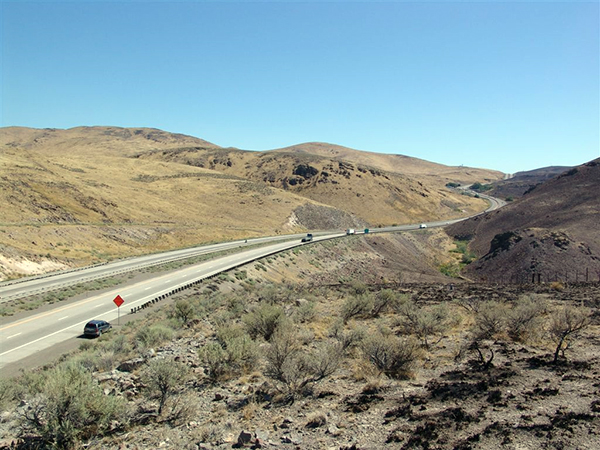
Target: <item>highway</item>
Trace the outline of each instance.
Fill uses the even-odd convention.
[[[292,239],[300,239],[303,234],[248,239],[247,241],[242,240],[190,248],[124,259],[109,263],[51,274],[44,276],[25,278],[10,282],[0,283],[0,300],[10,300],[63,288],[73,285],[113,276],[171,262],[188,259],[199,256],[257,244],[262,244]]]
[[[40,352],[47,351],[53,346],[81,336],[85,323],[92,319],[103,319],[115,324],[132,309],[159,297],[190,286],[202,280],[220,273],[279,252],[310,243],[301,243],[300,240],[305,234],[261,238],[211,245],[128,259],[69,272],[65,272],[50,276],[28,279],[18,283],[0,285],[0,299],[18,298],[120,273],[128,272],[155,265],[235,248],[240,249],[236,253],[187,266],[146,280],[120,286],[101,294],[91,294],[83,300],[53,305],[51,309],[18,319],[5,318],[0,326],[0,371],[7,365]],[[384,233],[415,230],[425,226],[429,228],[446,226],[466,219],[458,219],[371,229],[369,233]],[[314,242],[344,237],[344,231],[314,233]],[[491,204],[486,212],[505,206],[503,201],[479,193]],[[118,294],[126,301],[119,310],[112,301]],[[252,244],[265,244],[258,247]]]

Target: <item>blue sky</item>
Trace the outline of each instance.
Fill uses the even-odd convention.
[[[252,150],[266,150],[311,141],[329,142],[361,150],[409,155],[444,164],[484,167],[511,173],[551,165],[576,165],[600,156],[599,2],[482,1],[468,2],[225,2],[94,2],[1,2],[1,126],[15,126],[68,128],[83,125],[146,126],[196,136],[220,145]]]

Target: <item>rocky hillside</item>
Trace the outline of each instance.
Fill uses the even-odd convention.
[[[535,274],[541,274],[542,280],[548,281],[553,279],[566,280],[584,279],[586,272],[589,279],[599,280],[600,274],[600,218],[600,158],[569,170],[531,190],[519,200],[501,209],[452,226],[448,229],[450,234],[458,238],[471,239],[470,247],[480,259],[466,267],[466,273],[474,278],[503,279],[529,278]]]
[[[488,180],[500,177],[499,172],[461,168],[451,168],[404,157],[408,161],[405,172],[402,165],[384,164],[386,160],[394,161],[397,156],[371,154],[347,149],[343,154],[344,160],[337,154],[332,157],[322,156],[318,153],[310,153],[310,149],[327,147],[335,150],[339,147],[324,144],[312,144],[307,151],[298,152],[284,151],[252,152],[232,149],[183,148],[141,153],[138,158],[181,163],[197,167],[207,168],[283,190],[348,212],[362,220],[364,225],[377,226],[412,222],[437,218],[457,217],[481,207],[470,198],[461,195],[444,187],[448,174],[456,170],[460,172],[453,180],[472,182],[484,176]],[[429,174],[416,173],[422,165]],[[434,167],[440,167],[440,175],[434,176]],[[359,161],[375,163],[369,166]]]
[[[11,127],[0,129],[0,202],[3,206],[0,224],[0,279],[99,262],[113,258],[230,239],[298,231],[384,225],[459,216],[484,209],[483,201],[457,194],[445,188],[443,182],[364,165],[356,161],[327,158],[307,153],[281,152],[249,152],[223,148],[201,139],[149,128],[79,127],[66,130]],[[498,176],[497,172],[479,171],[475,178]],[[386,154],[370,157],[385,161]],[[367,152],[350,152],[349,156],[363,155]],[[472,169],[464,169],[463,178]]]

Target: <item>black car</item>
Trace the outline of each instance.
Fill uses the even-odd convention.
[[[108,322],[100,320],[92,320],[85,325],[84,330],[84,335],[98,337],[103,333],[111,329],[112,325]]]
[[[309,242],[313,240],[313,235],[310,233],[309,233],[303,238],[302,238],[301,242]]]

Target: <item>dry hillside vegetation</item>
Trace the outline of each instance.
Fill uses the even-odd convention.
[[[37,448],[139,449],[152,448],[197,449],[257,448],[308,449],[486,449],[509,448],[596,449],[600,441],[600,345],[598,341],[600,292],[597,284],[516,286],[490,286],[461,283],[398,284],[393,279],[376,281],[376,269],[369,273],[361,258],[377,259],[370,237],[357,237],[338,244],[314,244],[245,266],[178,295],[171,304],[157,305],[146,315],[94,340],[84,340],[79,349],[46,369],[29,372],[0,384],[0,397],[4,411],[0,425],[6,444],[14,440],[16,449]],[[316,277],[324,267],[336,267],[341,250],[360,271],[348,281],[341,265],[322,281]],[[283,276],[294,282],[273,284]]]
[[[349,152],[348,162],[304,153],[246,152],[222,148],[201,139],[147,128],[81,127],[65,130],[9,127],[0,130],[0,201],[3,206],[0,222],[0,279],[38,273],[65,267],[80,266],[120,257],[231,239],[315,229],[342,229],[352,226],[375,226],[460,216],[483,209],[486,205],[481,200],[459,195],[426,177],[422,181],[401,172],[371,167],[352,161],[352,157],[365,156],[365,152]],[[458,180],[487,176],[492,178],[499,173],[455,167]],[[372,157],[385,162],[386,154]]]
[[[375,226],[417,222],[440,218],[454,218],[477,211],[482,205],[474,199],[445,188],[446,176],[445,169],[453,173],[459,169],[422,162],[426,169],[421,174],[416,170],[421,166],[421,161],[403,157],[410,161],[405,167],[399,164],[383,164],[387,160],[394,161],[396,155],[374,155],[371,159],[363,156],[369,153],[349,150],[344,153],[345,158],[332,158],[310,153],[310,145],[306,152],[287,152],[281,151],[251,152],[234,149],[180,148],[142,154],[138,157],[178,162],[183,164],[212,169],[297,194],[346,211],[361,219],[365,225]],[[459,179],[475,181],[479,177],[498,178],[501,174],[490,171],[462,168]],[[372,161],[375,165],[363,164],[357,161]],[[382,169],[378,166],[393,168],[393,170]],[[436,174],[433,168],[439,168],[440,173]]]
[[[501,179],[503,174],[497,171],[492,170],[459,166],[447,166],[409,156],[384,154],[356,150],[341,146],[324,143],[312,142],[279,149],[272,151],[278,153],[311,154],[335,160],[352,161],[360,165],[376,168],[388,172],[392,172],[415,176],[430,178],[433,183],[442,184],[449,182],[456,182],[468,184],[478,181],[483,182],[489,182]]]
[[[466,275],[475,279],[511,281],[529,279],[535,274],[540,274],[542,281],[584,280],[587,272],[588,280],[600,281],[600,196],[600,158],[569,170],[537,186],[518,200],[501,209],[454,225],[448,228],[449,235],[470,240],[469,247],[480,259],[466,267]]]

